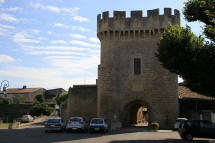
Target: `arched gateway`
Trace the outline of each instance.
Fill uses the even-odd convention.
[[[150,109],[149,105],[145,102],[141,100],[135,100],[130,102],[124,106],[122,122],[122,126],[124,127],[135,126],[148,126],[148,124],[150,121]]]

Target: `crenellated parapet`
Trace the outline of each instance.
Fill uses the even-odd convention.
[[[172,9],[170,8],[164,8],[164,13],[162,16],[159,12],[159,9],[149,10],[147,12],[147,16],[143,18],[143,12],[141,11],[131,11],[130,16],[131,17],[126,17],[126,12],[124,11],[114,11],[113,13],[113,17],[110,17],[108,11],[98,15],[97,18],[97,34],[99,39],[102,40],[111,40],[116,39],[114,40],[135,39],[139,39],[147,37],[154,36],[161,34],[164,30],[164,29],[168,24],[169,23],[174,24],[172,25],[180,24],[180,14],[179,10],[175,9],[173,16],[172,13]]]

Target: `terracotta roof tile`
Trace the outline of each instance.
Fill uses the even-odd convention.
[[[189,98],[192,99],[203,99],[210,100],[213,98],[211,97],[210,97],[200,94],[197,93],[184,86],[180,85],[178,87],[178,91],[179,99]]]

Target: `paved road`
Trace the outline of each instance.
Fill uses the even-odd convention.
[[[179,136],[177,132],[168,131],[157,132],[143,131],[139,129],[138,130],[134,129],[129,129],[112,133],[105,134],[97,133],[92,134],[86,133],[64,133],[66,132],[60,133],[45,133],[43,128],[41,127],[43,126],[38,125],[37,128],[30,128],[11,130],[0,130],[0,143],[72,143],[125,143],[189,143],[191,142],[182,141]],[[208,143],[207,139],[197,139],[192,142],[199,143]]]

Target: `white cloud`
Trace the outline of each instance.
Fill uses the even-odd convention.
[[[0,20],[4,20],[10,22],[18,22],[19,20],[13,16],[9,14],[3,13],[1,13],[0,16]]]
[[[74,38],[85,39],[87,38],[87,36],[78,34],[70,34],[69,36]]]
[[[78,52],[66,51],[32,51],[28,52],[28,54],[35,55],[73,55],[86,56],[86,54],[82,52]]]
[[[3,32],[4,30],[4,32],[8,30],[5,29],[0,27],[0,31]]]
[[[100,42],[98,38],[92,37],[89,38],[89,39],[91,42],[98,43]]]
[[[86,50],[86,48],[76,47],[62,46],[23,46],[24,50],[66,50],[81,51]]]
[[[72,60],[66,59],[56,59],[51,61],[51,65],[57,68],[58,69],[62,69],[62,71],[66,74],[72,74],[70,73],[77,74],[85,74],[89,76],[93,73],[90,72],[90,70],[97,70],[97,67],[99,63],[99,55],[91,55],[90,57],[86,57],[76,60],[70,59]],[[94,71],[93,75],[96,76],[95,72]]]
[[[62,87],[66,89],[67,91],[69,86],[72,86],[72,79],[66,78],[63,77],[63,73],[57,70],[58,69],[46,68],[37,68],[23,67],[19,66],[21,67],[13,67],[6,69],[1,69],[0,72],[1,75],[11,77],[12,77],[15,83],[15,81],[19,84],[23,85],[24,82],[29,88],[29,86],[38,87],[53,88]],[[14,72],[15,71],[17,72]]]
[[[72,30],[76,30],[84,32],[89,32],[91,30],[80,26],[72,26]]]
[[[47,56],[43,58],[50,60],[63,59],[76,59],[80,57],[78,56],[79,57],[75,56]]]
[[[85,17],[78,16],[74,16],[72,19],[76,21],[83,22],[89,21],[89,19]]]
[[[57,88],[61,87],[65,89],[66,91],[71,86],[79,84],[95,84],[96,80],[96,76],[89,76],[86,78],[68,78],[64,77],[64,72],[55,68],[36,68],[20,66],[21,67],[16,66],[18,67],[13,67],[5,69],[0,69],[0,75],[10,77],[13,79],[13,84],[18,85],[27,85],[27,87],[42,87],[50,89],[51,88]]]
[[[0,53],[0,63],[14,62],[15,60],[11,57],[7,55],[1,55]]]
[[[4,3],[6,1],[4,0],[0,0],[0,4]]]
[[[30,29],[29,32],[33,34],[39,34],[41,31],[37,29]]]
[[[52,12],[59,13],[64,14],[62,15],[66,15],[75,16],[73,15],[77,14],[75,13],[81,9],[77,7],[71,8],[61,8],[56,6],[48,5],[43,5],[39,3],[30,3],[31,6],[35,8],[39,8],[43,10],[48,10]]]
[[[50,41],[50,43],[55,44],[64,44],[68,43],[64,40],[52,40],[54,41]]]
[[[15,27],[13,26],[1,24],[0,23],[0,27],[8,29],[15,29]]]
[[[17,7],[14,7],[10,8],[1,8],[2,11],[7,11],[11,12],[22,11],[22,8]]]
[[[69,28],[69,26],[61,23],[57,23],[52,26],[54,27],[58,27]]]
[[[72,30],[80,31],[84,32],[88,32],[91,30],[80,26],[69,26],[61,23],[57,23],[53,25],[53,27],[57,27],[64,28],[68,29],[69,28]]]
[[[40,41],[38,40],[33,39],[29,38],[28,39],[29,35],[26,33],[16,33],[13,37],[13,41],[17,43],[40,43]]]
[[[45,37],[38,37],[38,40],[47,40],[47,38]]]
[[[89,43],[77,40],[73,40],[69,42],[72,44],[79,45],[89,47],[99,48],[100,46],[101,45],[93,44]]]

